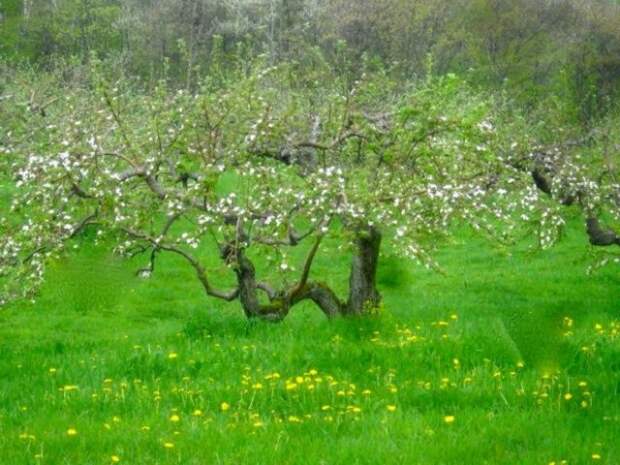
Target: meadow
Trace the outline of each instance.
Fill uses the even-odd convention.
[[[574,226],[559,246],[547,252],[532,251],[527,243],[511,251],[490,248],[483,240],[464,232],[438,255],[446,274],[433,273],[403,260],[387,257],[379,270],[379,284],[385,296],[381,314],[369,318],[326,320],[317,309],[301,307],[281,324],[248,323],[237,305],[205,299],[191,271],[181,262],[166,256],[151,280],[135,278],[136,263],[121,262],[85,241],[78,253],[54,265],[36,303],[18,303],[0,313],[0,461],[1,465],[162,464],[572,464],[620,464],[620,278],[613,267],[586,275],[589,258],[584,232]],[[345,277],[344,261],[320,257],[313,274]]]
[[[620,465],[620,0],[547,0],[326,0],[0,0],[0,465]]]

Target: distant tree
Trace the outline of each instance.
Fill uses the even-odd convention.
[[[20,33],[15,45],[24,50],[27,57],[41,60],[46,59],[53,55],[60,56],[76,56],[86,59],[91,52],[97,52],[102,55],[119,50],[120,40],[120,32],[114,25],[120,14],[120,0],[44,0],[36,2],[26,1],[22,2],[23,13],[20,19]]]

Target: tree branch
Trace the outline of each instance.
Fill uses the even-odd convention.
[[[239,297],[239,288],[227,292],[216,289],[209,282],[205,268],[200,264],[198,260],[180,248],[175,246],[163,243],[152,237],[140,232],[134,231],[128,228],[122,228],[123,232],[134,238],[147,241],[154,245],[156,248],[176,254],[182,257],[195,269],[197,276],[203,287],[207,295],[227,301],[232,301]]]
[[[292,288],[288,294],[289,295],[288,299],[293,301],[296,297],[306,285],[308,280],[311,268],[315,257],[323,238],[323,235],[319,235],[316,240],[307,257],[305,261],[301,277],[297,285]]]

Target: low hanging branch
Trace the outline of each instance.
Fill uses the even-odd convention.
[[[603,227],[600,220],[596,215],[593,210],[587,203],[587,193],[581,190],[577,190],[575,194],[568,194],[554,193],[553,189],[554,173],[553,168],[544,168],[537,164],[531,172],[533,180],[538,189],[565,206],[571,206],[577,203],[585,215],[585,228],[591,245],[598,247],[607,247],[615,245],[620,246],[620,235],[612,229]],[[544,150],[538,154],[544,154]]]

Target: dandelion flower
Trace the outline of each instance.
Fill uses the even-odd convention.
[[[168,359],[173,360],[171,359],[176,359],[178,356],[178,354],[174,352],[172,352],[168,354]]]
[[[397,408],[395,405],[387,405],[387,407],[386,407],[389,412],[395,412]]]
[[[116,455],[112,455],[111,458],[112,463],[116,463],[120,462],[120,457]]]
[[[591,455],[593,461],[594,460],[599,460],[601,459],[601,455],[596,453],[595,453]]]
[[[229,404],[226,402],[222,402],[220,406],[221,411],[228,411],[230,408],[230,404]]]
[[[78,434],[76,429],[74,428],[69,428],[67,431],[67,435],[70,436],[74,436]]]
[[[568,401],[572,399],[573,397],[574,396],[570,393],[566,393],[564,396],[564,399]]]
[[[194,416],[202,416],[203,414],[203,413],[200,409],[196,409],[192,414]]]
[[[449,416],[444,416],[443,421],[448,424],[454,423],[455,419],[455,416],[451,415],[447,415]]]
[[[172,449],[176,446],[172,443],[170,442],[166,442],[162,445],[164,445],[164,448],[168,449]]]
[[[176,423],[180,421],[180,419],[179,415],[175,414],[174,414],[170,416],[169,420],[174,423]]]

